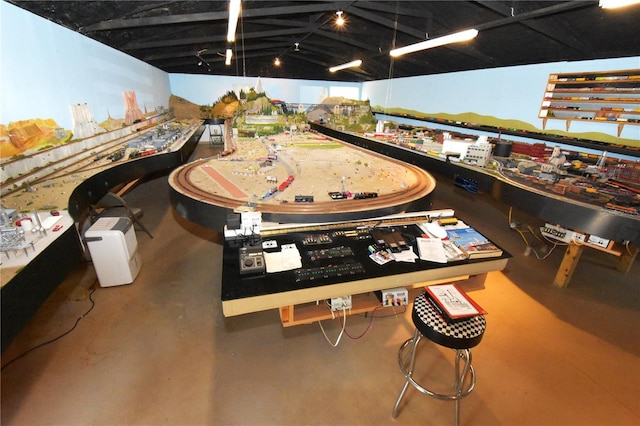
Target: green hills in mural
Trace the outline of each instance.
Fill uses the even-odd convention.
[[[384,108],[380,106],[376,106],[372,109],[377,112],[383,112],[388,114],[412,116],[418,119],[422,118],[437,119],[454,122],[461,122],[483,126],[487,126],[494,127],[498,129],[507,129],[527,132],[544,133],[563,137],[583,139],[604,142],[617,145],[625,145],[633,147],[640,147],[640,140],[625,138],[621,138],[606,134],[597,132],[585,132],[581,133],[558,130],[544,130],[536,127],[529,123],[518,120],[501,119],[496,117],[477,114],[470,112],[458,114],[438,113],[427,113],[419,111],[401,108]]]

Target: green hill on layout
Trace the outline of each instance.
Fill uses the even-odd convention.
[[[505,129],[511,129],[520,131],[542,133],[565,137],[599,141],[617,145],[624,145],[632,147],[640,147],[640,140],[616,137],[611,135],[597,132],[586,132],[580,133],[557,130],[542,130],[529,123],[518,120],[509,120],[470,112],[458,114],[438,113],[433,114],[401,108],[389,108],[385,109],[379,105],[373,108],[376,111],[383,111],[390,114],[409,115],[418,118],[427,118],[440,119],[455,122],[463,122],[471,124],[488,126]]]

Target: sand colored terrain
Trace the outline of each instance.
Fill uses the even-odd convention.
[[[202,166],[212,167],[246,195],[242,202],[257,202],[267,204],[278,204],[284,201],[293,202],[296,195],[313,195],[316,202],[331,201],[328,191],[342,191],[344,178],[344,189],[353,192],[377,192],[381,195],[390,194],[415,185],[418,177],[410,170],[383,157],[345,145],[312,132],[297,133],[293,136],[282,134],[265,138],[238,138],[236,152],[226,157],[210,157]],[[29,191],[22,190],[2,197],[3,207],[27,213],[33,210],[67,209],[70,193],[82,182],[103,169],[112,166],[110,162],[100,167],[63,176],[32,185]],[[222,185],[203,169],[192,174],[191,178],[194,185],[209,193],[227,197],[233,197]],[[292,174],[295,178],[289,188],[263,200],[259,199],[271,188],[279,185]],[[282,148],[277,154],[279,159],[268,167],[260,167],[260,163],[266,159],[271,145],[277,145]],[[267,182],[267,176],[276,176],[277,183]]]
[[[201,165],[200,170],[190,176],[192,183],[208,193],[229,197],[233,195],[205,171],[207,167],[214,168],[247,195],[247,201],[274,204],[284,201],[293,201],[296,195],[313,195],[316,202],[332,201],[328,193],[334,191],[367,192],[376,192],[380,195],[390,194],[416,184],[419,177],[401,165],[390,161],[381,156],[349,146],[314,133],[298,133],[293,136],[282,134],[265,138],[239,138],[237,142],[237,151],[230,156],[222,157],[213,157]],[[278,186],[291,175],[295,177],[288,189],[261,200],[269,189]],[[278,160],[273,162],[271,166],[261,166],[269,154],[269,147],[280,147],[277,152]],[[277,178],[277,183],[268,181],[268,176]]]
[[[66,143],[72,137],[71,132],[60,128],[56,122],[52,119],[31,119],[13,122],[7,126],[0,124],[0,157],[5,159],[47,146],[54,146]]]

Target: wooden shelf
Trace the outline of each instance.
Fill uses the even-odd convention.
[[[612,255],[617,257],[618,261],[616,265],[616,269],[621,272],[626,273],[630,270],[631,266],[638,254],[639,249],[629,244],[625,245],[610,241],[606,248],[598,245],[587,243],[570,243],[567,247],[564,257],[554,279],[554,285],[562,288],[567,287],[578,264],[584,248],[592,248]]]
[[[539,114],[545,129],[548,119],[565,120],[568,132],[572,121],[583,121],[612,124],[617,124],[619,137],[625,125],[640,125],[640,69],[630,70],[562,74],[550,74]]]
[[[289,327],[298,325],[309,324],[318,321],[333,319],[343,315],[342,311],[336,311],[332,313],[325,300],[318,300],[317,302],[305,303],[293,305],[283,306],[279,308],[280,317],[283,327]],[[447,279],[431,280],[427,282],[422,282],[404,286],[408,291],[409,304],[423,291],[425,286],[439,284],[455,282],[465,287],[466,291],[473,289],[483,288],[487,273],[477,275],[452,277]],[[391,311],[400,309],[403,307],[382,307],[377,295],[373,292],[367,292],[365,293],[355,294],[351,295],[352,303],[352,308],[346,311],[347,315],[359,314],[381,310]]]
[[[280,308],[280,315],[282,323],[284,327],[311,323],[317,321],[326,320],[334,318],[338,315],[343,315],[341,311],[332,312],[324,300],[319,302],[288,306]],[[374,293],[366,293],[352,296],[352,308],[346,311],[348,315],[370,312],[381,306],[380,302]]]

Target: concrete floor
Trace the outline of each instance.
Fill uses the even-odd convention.
[[[65,332],[91,307],[90,292],[95,305],[71,333],[22,357],[2,370],[2,425],[210,425],[371,425],[400,424],[440,425],[453,424],[453,404],[436,400],[409,389],[396,421],[390,413],[404,380],[397,367],[397,350],[413,331],[409,312],[376,319],[373,329],[359,340],[345,336],[335,349],[325,340],[317,323],[284,329],[275,310],[224,319],[221,311],[220,292],[222,243],[220,234],[192,224],[177,216],[169,205],[166,175],[142,183],[124,198],[145,210],[144,222],[156,238],[137,232],[144,267],[133,285],[107,288],[97,287],[95,271],[89,262],[78,267],[47,301],[2,356],[3,365],[33,347]],[[462,425],[640,425],[640,261],[626,275],[616,271],[614,257],[587,248],[569,288],[557,289],[551,284],[564,250],[559,246],[545,261],[524,255],[525,245],[520,236],[508,227],[508,207],[454,187],[448,179],[439,177],[433,208],[450,207],[514,255],[505,271],[490,274],[484,287],[470,295],[489,312],[484,340],[472,351],[478,378],[476,388],[461,404]],[[419,353],[417,378],[426,377],[437,386],[452,377],[452,352],[424,342]],[[347,331],[356,337],[366,329],[371,318],[354,316],[347,318]],[[335,340],[340,329],[338,321],[323,323],[330,338]],[[514,220],[534,225],[539,223],[520,212],[514,212]],[[208,147],[200,145],[193,158],[206,156]]]

